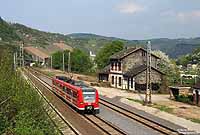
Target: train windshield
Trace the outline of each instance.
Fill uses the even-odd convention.
[[[66,82],[71,79],[65,76],[56,76],[56,79],[62,80],[62,81]]]
[[[95,102],[95,89],[94,88],[84,87],[86,88],[82,88],[83,92],[84,102]]]
[[[75,86],[82,87],[87,87],[87,85],[82,81],[75,81],[74,84]]]

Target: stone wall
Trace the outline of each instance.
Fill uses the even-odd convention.
[[[129,55],[122,60],[122,71],[125,72],[130,69],[134,66],[144,65],[145,64],[146,66],[146,55],[145,51],[141,50],[139,50]],[[153,56],[152,55],[151,60],[152,64],[151,62],[152,67],[157,68],[158,60],[158,59]]]
[[[143,59],[141,59],[141,54],[140,53],[142,52],[138,51],[134,53],[133,53],[130,55],[126,57],[122,60],[122,68],[123,72],[125,72],[132,68],[132,66],[136,66],[137,65],[138,66],[143,64]]]
[[[151,82],[154,83],[161,83],[162,79],[162,75],[158,72],[154,70],[152,70],[151,75]],[[139,84],[145,84],[146,82],[146,71],[141,72],[143,73],[138,74],[135,78],[135,82]]]

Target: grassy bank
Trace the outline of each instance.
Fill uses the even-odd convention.
[[[12,57],[7,51],[3,53],[5,54],[4,55],[0,55],[0,134],[5,134],[28,135],[44,135],[48,134],[49,135],[53,135],[57,134],[55,129],[48,116],[44,110],[43,105],[44,107],[43,102],[39,97],[38,95],[29,84],[27,84],[26,80],[25,82],[19,73],[13,70],[12,61]]]

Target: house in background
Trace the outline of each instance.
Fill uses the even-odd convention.
[[[128,48],[111,56],[110,59],[110,64],[102,70],[99,74],[99,81],[108,81],[112,87],[123,89],[134,90],[145,90],[146,88],[146,74],[147,66],[146,68],[147,56],[147,52],[145,49],[141,48]],[[158,69],[158,64],[160,60],[160,58],[152,54],[151,55],[151,70],[152,68],[151,77],[152,87],[154,90],[158,90],[161,83],[162,83],[162,79],[164,74],[160,71]]]
[[[91,60],[94,61],[94,60],[96,56],[91,50],[89,53],[89,55]]]

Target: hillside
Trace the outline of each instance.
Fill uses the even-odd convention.
[[[144,46],[148,40],[127,40],[119,38],[102,36],[88,33],[75,33],[67,35],[62,35],[64,34],[46,32],[37,30],[18,23],[14,23],[12,24],[8,23],[2,19],[0,17],[0,34],[1,40],[7,42],[24,40],[25,45],[30,45],[44,47],[45,49],[45,46],[52,45],[53,43],[62,41],[66,44],[71,46],[75,48],[79,48],[87,52],[92,51],[95,53],[97,53],[99,49],[108,43],[115,40],[119,40],[125,43],[126,46]],[[164,52],[173,58],[177,58],[179,56],[184,55],[188,53],[191,53],[193,49],[200,47],[200,36],[199,38],[177,39],[159,38],[161,39],[150,39],[152,44],[152,49],[155,49],[160,50]]]
[[[0,17],[0,40],[3,41],[9,41],[13,40],[18,41],[20,40],[20,38],[16,33],[16,31],[9,25],[11,24],[9,24]]]
[[[84,40],[89,43],[84,46],[87,46],[89,48],[97,46],[96,48],[99,48],[103,45],[100,43],[104,42],[103,43],[107,41],[120,40],[124,42],[127,46],[145,46],[147,42],[148,41],[150,40],[152,45],[152,49],[156,50],[160,50],[164,52],[170,56],[172,58],[176,58],[182,55],[184,55],[192,52],[195,48],[199,48],[200,46],[200,38],[194,38],[184,39],[186,38],[180,39],[174,39],[162,38],[158,39],[140,40],[128,40],[112,37],[107,37],[93,34],[81,33],[76,33],[67,35],[74,39],[82,41],[83,40]],[[93,42],[93,46],[88,46],[92,44]]]

